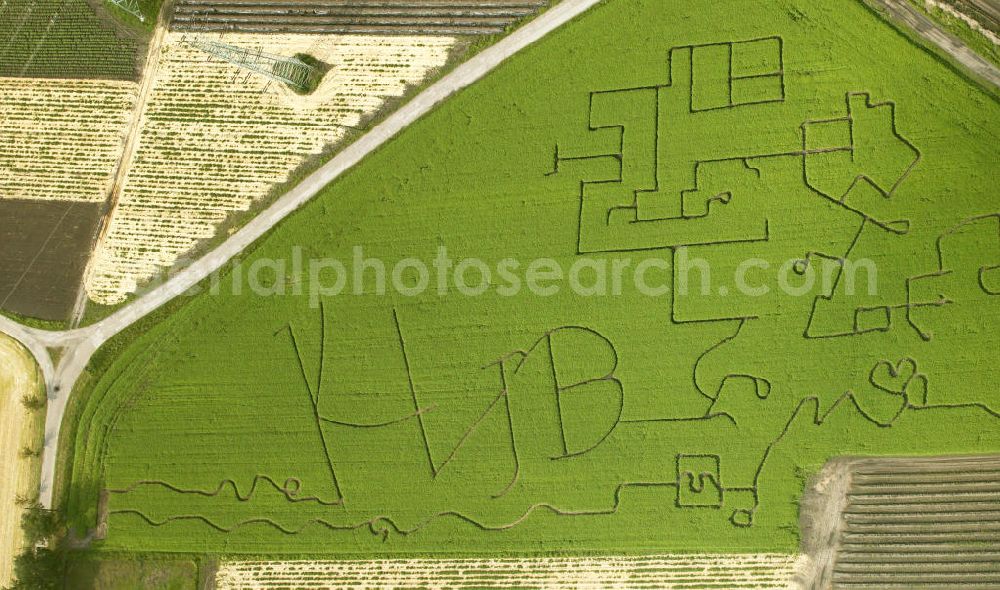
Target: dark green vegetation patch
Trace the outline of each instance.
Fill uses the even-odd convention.
[[[75,590],[196,590],[198,581],[198,564],[192,561],[124,558],[108,557],[104,558],[84,557],[74,557],[67,562],[66,587]]]
[[[324,77],[330,70],[331,66],[312,56],[304,53],[299,53],[294,56],[294,58],[307,65],[310,69],[309,75],[307,76],[304,84],[300,86],[291,86],[294,91],[300,94],[310,94],[316,90]]]

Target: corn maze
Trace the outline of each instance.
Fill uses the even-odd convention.
[[[994,196],[998,102],[887,26],[857,1],[722,2],[712,10],[658,0],[611,0],[553,33],[438,107],[339,179],[254,246],[216,284],[117,347],[78,403],[66,492],[68,510],[77,529],[107,528],[107,550],[366,558],[376,562],[254,562],[223,565],[221,588],[329,587],[330,575],[355,580],[378,574],[405,584],[494,581],[515,567],[545,584],[564,562],[532,567],[493,558],[564,554],[657,554],[602,573],[628,587],[653,571],[662,587],[744,587],[779,587],[802,568],[799,499],[831,456],[991,455],[1000,450],[1000,400],[996,351],[1000,349],[1000,214]],[[293,165],[363,115],[332,96],[361,97],[376,109],[404,72],[415,79],[446,56],[446,37],[418,49],[404,37],[373,37],[385,55],[351,71],[366,36],[312,54],[336,67],[315,94],[261,93],[268,84],[179,40],[197,34],[235,46],[261,39],[249,33],[210,34],[172,31],[120,206],[87,287],[93,298],[114,304],[155,267],[181,255],[232,211],[245,210]],[[432,261],[444,246],[456,258],[488,261],[480,295],[382,293],[377,286],[313,298],[299,256],[349,263],[361,248],[388,269],[414,259]],[[846,587],[875,580],[848,564],[872,563],[883,527],[905,528],[911,515],[883,518],[896,494],[930,497],[939,484],[977,494],[994,493],[993,466],[970,478],[947,470],[926,483],[891,464],[858,472],[853,496],[879,496],[870,513],[853,504],[841,544],[851,553],[835,572]],[[659,287],[654,294],[627,282],[608,293],[501,291],[502,275],[487,276],[491,263],[510,259],[605,268],[620,264]],[[907,536],[884,563],[970,549],[948,537],[974,528],[947,517],[927,520],[928,536]],[[246,268],[256,268],[277,296],[251,295]],[[294,56],[305,36],[262,52]],[[412,556],[439,556],[454,581]],[[995,584],[991,573],[947,582]],[[207,97],[204,105],[183,102],[195,87]],[[150,227],[163,246],[141,250]],[[747,553],[737,564],[707,555]],[[976,542],[996,540],[991,520]],[[996,552],[980,551],[990,572]]]

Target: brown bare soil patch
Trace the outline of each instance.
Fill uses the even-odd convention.
[[[0,199],[0,241],[3,245],[0,255],[0,309],[44,320],[65,320],[73,308],[96,232],[102,206],[98,203]]]

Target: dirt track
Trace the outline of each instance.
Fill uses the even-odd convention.
[[[893,19],[901,22],[922,37],[940,48],[979,77],[990,82],[996,86],[1000,86],[1000,70],[990,62],[977,54],[961,41],[942,29],[906,0],[865,0],[885,9]]]
[[[140,77],[137,100],[130,120],[124,132],[125,141],[122,152],[112,178],[105,212],[96,240],[90,249],[91,253],[97,252],[107,233],[111,218],[115,213],[130,163],[135,152],[142,125],[142,119],[155,79],[160,59],[161,49],[171,15],[173,0],[165,0],[160,10],[156,27],[148,46],[147,54]],[[82,319],[85,311],[87,301],[86,290],[86,276],[80,283],[75,305],[70,318],[71,326],[76,329]]]

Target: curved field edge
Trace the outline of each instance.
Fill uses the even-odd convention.
[[[94,435],[103,437],[104,432],[92,432],[89,426],[94,424],[84,420],[85,416],[92,416],[103,403],[108,388],[101,386],[101,381],[122,374],[129,370],[130,363],[139,353],[133,346],[171,317],[182,312],[191,301],[188,294],[181,294],[116,335],[94,353],[85,370],[74,385],[65,413],[58,443],[56,475],[54,485],[54,506],[69,516],[69,526],[77,529],[76,533],[83,533],[96,526],[96,503],[90,509],[78,510],[79,506],[73,503],[74,496],[96,502],[96,491],[92,488],[85,488],[79,492],[70,488],[74,473],[80,473],[78,451],[79,443]],[[193,289],[209,289],[212,278],[206,278]],[[253,248],[266,239],[273,229],[255,242]]]
[[[128,362],[142,355],[142,351],[132,347],[126,354],[113,363],[107,374],[102,378],[102,383],[112,379],[140,379],[146,367],[130,367]],[[102,442],[88,442],[81,438],[84,447],[97,447],[94,451],[86,450],[80,461],[81,472],[99,472],[100,454],[105,434],[97,430],[93,436]],[[99,419],[105,417],[110,421],[114,421],[114,414],[122,408],[116,406],[114,409],[102,411],[99,407],[92,410],[84,408],[79,419],[96,426],[99,422],[92,421],[95,417]],[[150,332],[148,341],[141,343],[137,341],[136,345],[151,344],[159,344],[175,335],[165,330]],[[788,465],[801,467],[805,465],[811,466],[799,475],[803,478],[810,473],[809,469],[815,470],[822,461],[806,460],[800,457],[797,461],[791,461]],[[114,384],[108,383],[103,387],[97,386],[92,390],[93,403],[100,405],[105,401],[103,397]],[[190,308],[185,309],[183,313],[196,313],[196,305],[192,304]],[[311,202],[313,212],[320,205]],[[882,447],[883,452],[893,452]],[[125,401],[123,396],[118,403]],[[992,443],[985,441],[987,445]]]

